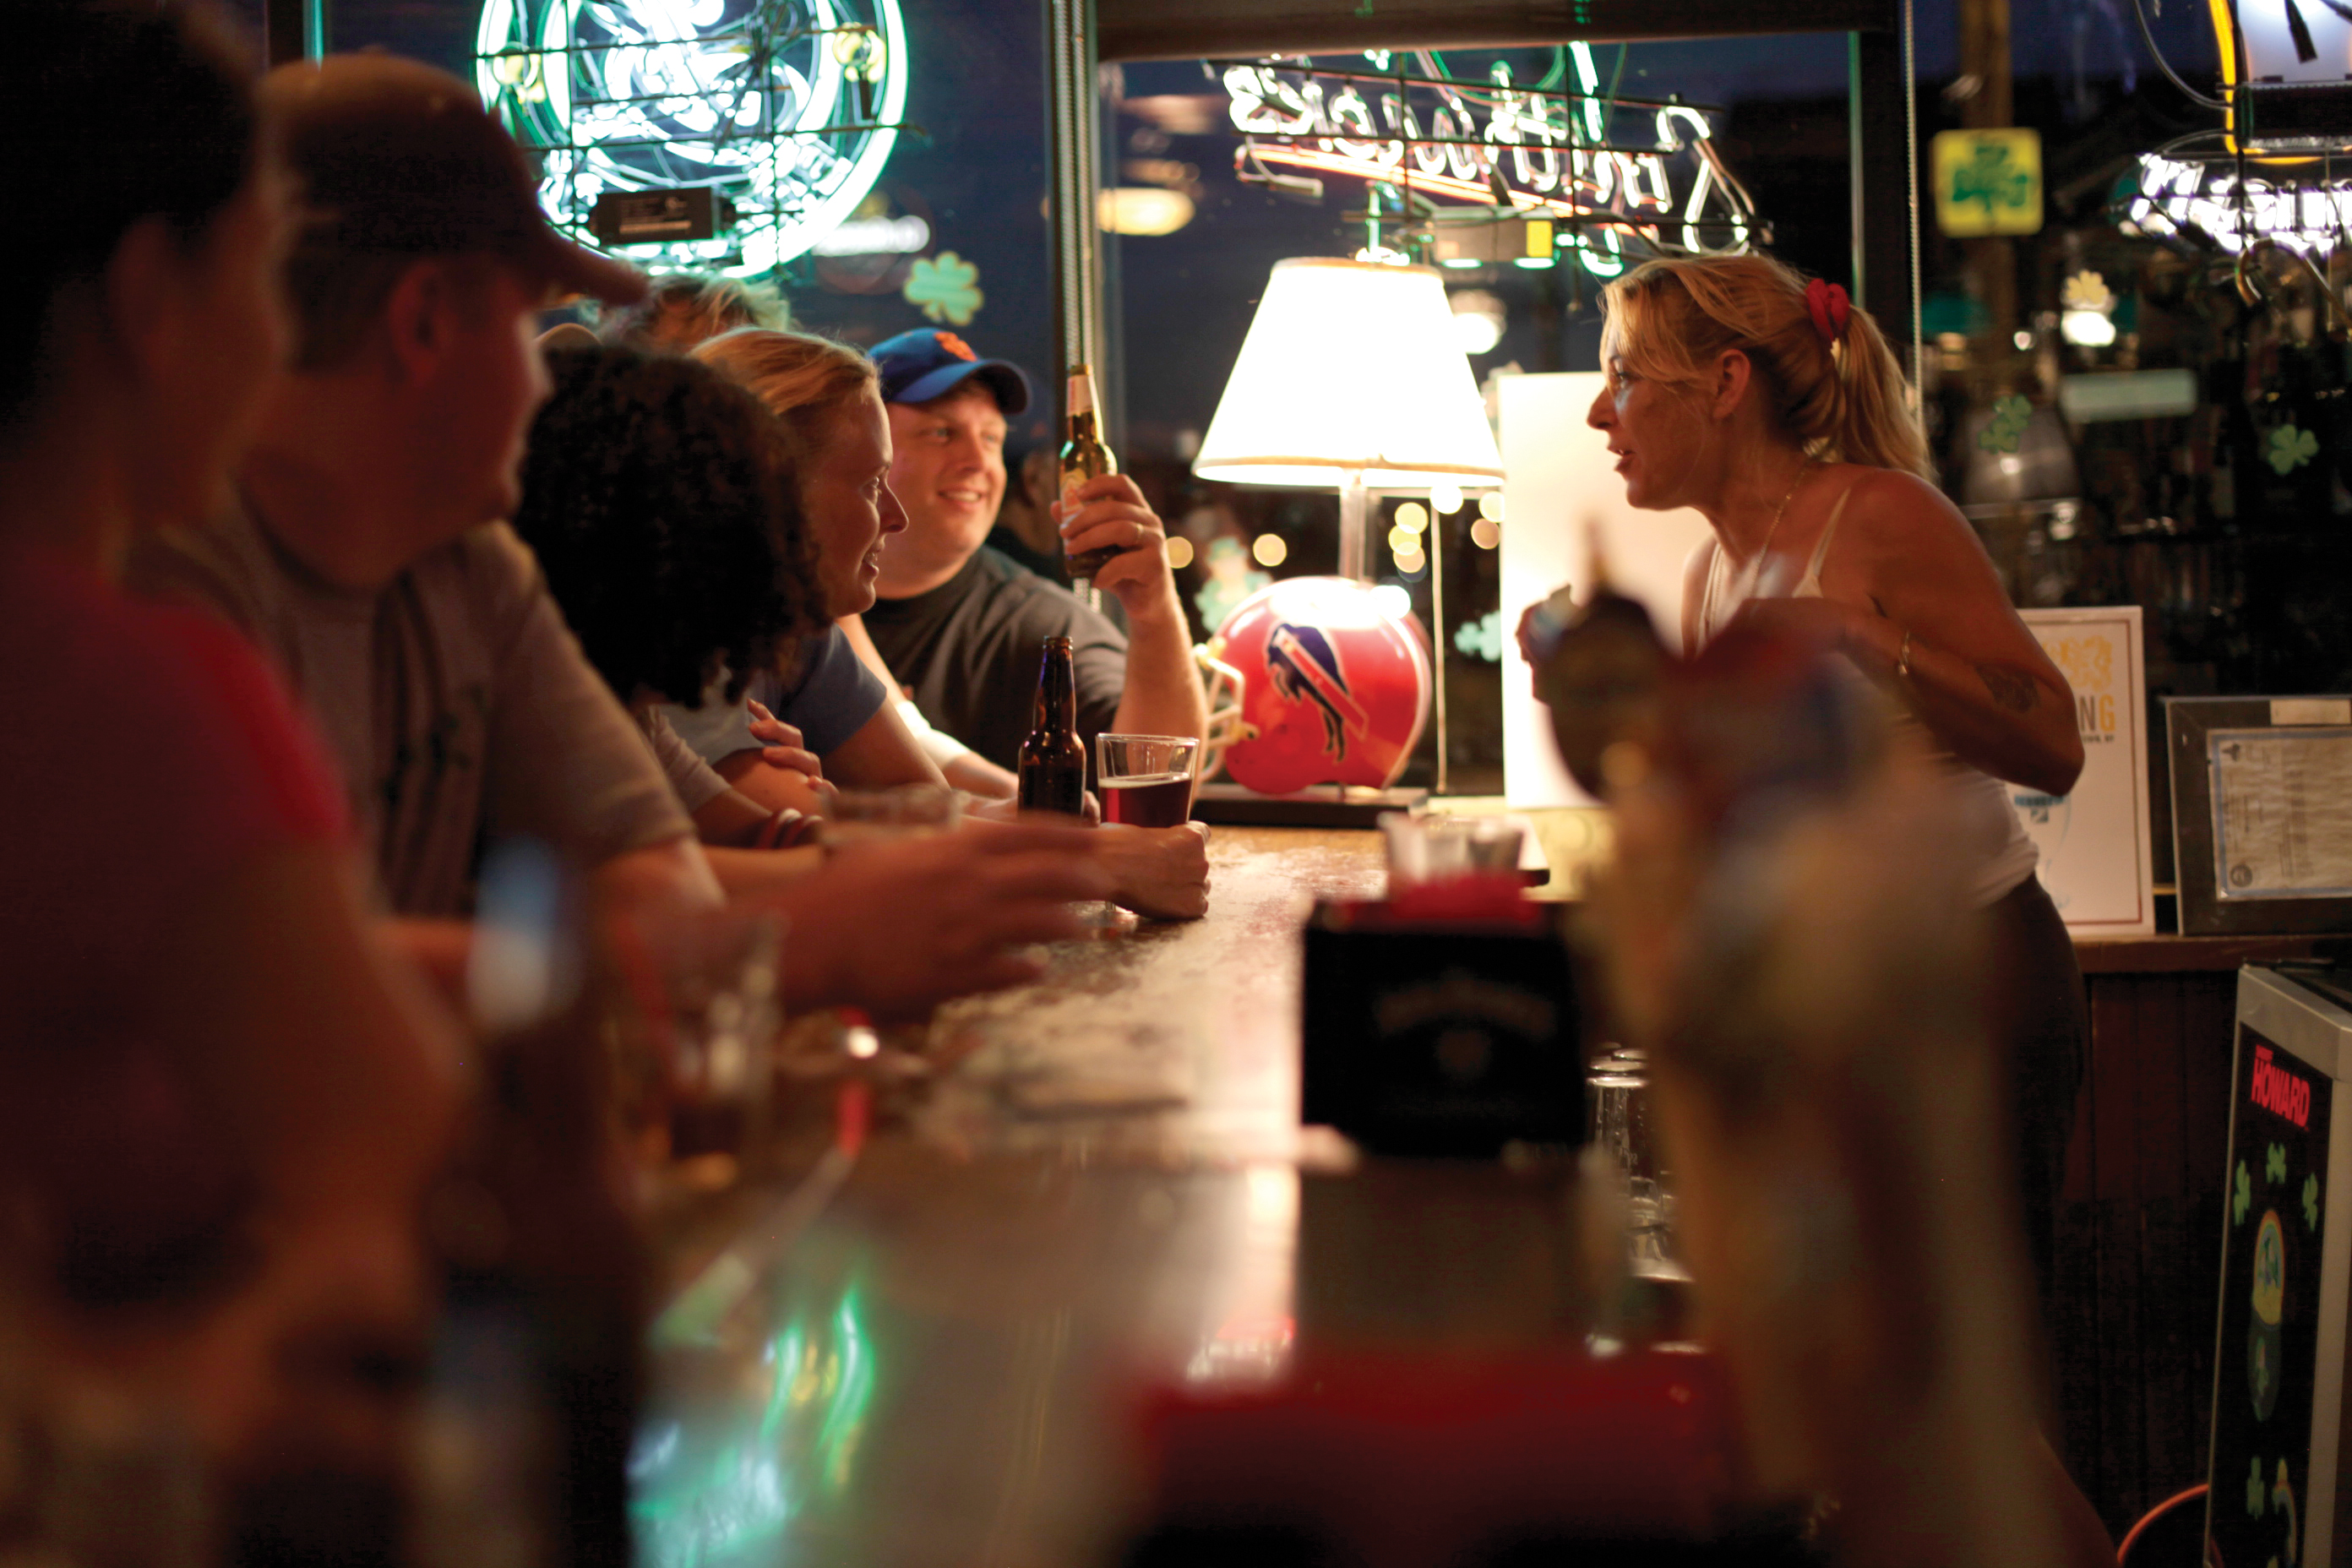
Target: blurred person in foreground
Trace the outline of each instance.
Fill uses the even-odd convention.
[[[782,297],[770,286],[730,278],[677,272],[654,279],[642,300],[608,313],[595,333],[606,342],[684,354],[709,338],[743,326],[782,330],[789,325],[789,312]]]
[[[889,552],[911,525],[895,493],[897,418],[882,405],[877,365],[851,348],[805,334],[745,330],[714,338],[695,354],[747,385],[774,416],[783,437],[814,541],[825,611],[837,624],[823,638],[803,646],[792,684],[772,670],[754,676],[751,725],[722,708],[699,720],[672,708],[669,719],[719,772],[763,804],[793,804],[790,776],[759,765],[761,754],[745,747],[792,737],[772,728],[779,721],[810,740],[800,763],[836,785],[868,788],[944,781],[941,770],[921,745],[873,663],[856,656],[854,617],[872,609]],[[1206,829],[1195,823],[1160,830],[1106,825],[1094,835],[1118,903],[1154,918],[1190,919],[1205,914],[1208,888]],[[1034,703],[1038,648],[1033,643],[1019,683],[1024,711]]]
[[[2035,1338],[2009,1154],[1990,1132],[2002,1121],[2003,1063],[1984,972],[1997,927],[1965,895],[1979,872],[1965,797],[1936,784],[1941,763],[1916,736],[1900,732],[1809,631],[1733,626],[1691,660],[1663,659],[1643,721],[1605,752],[1603,787],[1616,819],[1616,851],[1591,900],[1622,1037],[1651,1053],[1665,1163],[1675,1171],[1676,1248],[1691,1268],[1709,1343],[1726,1358],[1743,1418],[1745,1470],[1759,1503],[1811,1502],[1829,1560],[1864,1568],[2091,1568],[2115,1560],[2103,1527],[2038,1429]]]
[[[16,1338],[36,1405],[43,1382],[79,1391],[65,1408],[110,1411],[99,1441],[122,1443],[124,1411],[142,1413],[137,1442],[184,1430],[235,1507],[234,1497],[297,1473],[313,1499],[380,1494],[402,1451],[404,1393],[421,1363],[431,1296],[417,1227],[424,1190],[451,1136],[457,1054],[428,1002],[374,942],[340,790],[278,680],[245,643],[207,617],[129,600],[115,582],[133,539],[216,505],[288,341],[278,281],[289,197],[233,47],[191,6],[152,0],[31,0],[10,10],[11,34],[27,62],[12,100],[37,125],[60,128],[26,164],[5,236],[19,287],[0,362],[0,686],[12,718],[0,744],[12,842],[0,879],[0,1338]],[[1,1435],[0,1538],[13,1487],[37,1485],[42,1461],[71,1467],[75,1437]],[[106,1541],[192,1526],[165,1489],[104,1499]],[[193,1557],[202,1542],[164,1539],[163,1556]],[[51,1539],[43,1561],[79,1556],[77,1542]]]
[[[1992,563],[1969,524],[1929,480],[1925,442],[1899,367],[1869,315],[1851,308],[1843,290],[1758,255],[1652,261],[1608,286],[1601,359],[1607,381],[1587,420],[1604,434],[1634,508],[1697,510],[1713,530],[1686,567],[1682,619],[1686,650],[1696,652],[1731,626],[1818,639],[1885,694],[1897,731],[1929,757],[1927,775],[1948,796],[1966,872],[1960,895],[1991,921],[1994,1038],[2001,1042],[2011,1113],[2004,1127],[2016,1161],[2031,1258],[2045,1304],[2053,1297],[2057,1193],[2084,1062],[2086,1009],[2070,937],[2034,873],[2038,854],[2012,812],[2002,779],[2060,796],[2071,789],[2084,761],[2070,687],[2011,606]]]
[[[824,643],[825,584],[789,468],[782,431],[753,395],[718,371],[688,360],[602,346],[551,354],[555,392],[532,426],[516,528],[534,549],[593,665],[628,707],[707,843],[715,868],[732,894],[771,902],[796,916],[789,945],[821,975],[845,970],[864,976],[844,999],[891,1018],[961,990],[984,989],[1030,976],[1034,963],[1009,949],[1079,932],[1066,900],[1101,896],[1091,836],[1049,826],[868,848],[819,861],[814,848],[773,848],[799,808],[754,804],[678,741],[668,721],[711,691],[740,700],[745,671],[768,668],[812,642]],[[802,781],[808,775],[751,753],[751,770]],[[887,898],[867,898],[863,889],[876,877],[890,877]]]
[[[525,434],[550,383],[531,331],[538,304],[552,288],[626,302],[643,290],[635,272],[563,241],[547,226],[520,152],[457,79],[413,62],[371,54],[280,68],[265,79],[261,96],[304,187],[309,214],[287,263],[296,324],[293,369],[274,385],[237,476],[238,500],[201,529],[157,541],[138,563],[141,584],[218,608],[281,662],[331,740],[404,944],[453,986],[465,972],[479,854],[510,835],[534,837],[587,873],[608,910],[716,907],[724,896],[688,816],[628,715],[582,654],[529,551],[502,521],[518,506]],[[977,929],[946,926],[933,939],[850,945],[856,918],[806,926],[844,937],[832,946],[803,939],[787,946],[783,985],[794,1003],[856,1002],[889,1016],[1029,971]],[[873,859],[832,886],[834,912],[925,905],[914,890],[975,869]],[[1059,879],[1082,899],[1095,879],[1066,852]]]
[[[1128,621],[1125,632],[1063,587],[1022,568],[985,543],[1005,497],[1007,419],[1030,405],[1028,379],[1008,362],[981,359],[956,333],[922,328],[887,340],[872,350],[890,424],[889,484],[908,521],[883,551],[866,626],[881,656],[934,722],[998,766],[1011,768],[1031,726],[1041,643],[1049,636],[1073,638],[1079,733],[1089,748],[1100,731],[1201,737],[1208,716],[1187,622],[1167,559],[1165,528],[1128,476],[1104,475],[1057,504],[1055,512],[1064,552],[1118,551],[1092,581],[1119,602]]]

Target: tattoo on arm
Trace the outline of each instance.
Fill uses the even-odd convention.
[[[2030,712],[2037,704],[2041,696],[2038,684],[2030,674],[2014,667],[1997,663],[1979,663],[1974,667],[1993,701],[2000,707],[2017,713]]]

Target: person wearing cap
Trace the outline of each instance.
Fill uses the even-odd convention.
[[[1198,736],[1206,729],[1205,702],[1192,660],[1190,633],[1167,559],[1164,528],[1130,479],[1108,475],[1091,481],[1059,510],[1062,543],[1071,552],[1114,547],[1120,552],[1093,579],[1125,609],[1128,630],[985,543],[1007,487],[1003,453],[1007,417],[1025,412],[1031,400],[1027,379],[1014,364],[981,357],[953,332],[925,328],[891,338],[871,350],[889,412],[894,455],[888,480],[908,520],[882,551],[877,601],[863,621],[879,653],[933,723],[1000,766],[1011,767],[1031,726],[1041,646],[1051,636],[1071,638],[1077,687],[1077,726],[1087,744],[1101,731]]]
[[[413,952],[446,975],[461,966],[478,852],[490,840],[517,833],[540,838],[590,872],[601,894],[715,905],[722,896],[687,816],[632,723],[581,653],[529,552],[501,521],[516,507],[526,431],[550,384],[533,334],[536,310],[555,293],[626,304],[645,290],[640,274],[562,239],[541,217],[522,154],[461,80],[419,63],[368,54],[284,67],[266,77],[259,93],[307,207],[285,268],[297,340],[289,369],[270,391],[236,477],[236,503],[205,527],[156,541],[133,562],[139,586],[219,609],[279,660],[331,743],[387,901]]]

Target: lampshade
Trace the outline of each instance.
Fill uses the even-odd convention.
[[[1372,489],[1420,489],[1445,482],[1472,489],[1503,482],[1501,459],[1440,278],[1429,268],[1321,258],[1297,258],[1277,262],[1192,468],[1205,479],[1254,485],[1333,488],[1354,480]]]

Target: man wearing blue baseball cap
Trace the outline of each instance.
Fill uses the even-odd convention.
[[[1026,376],[1009,362],[982,359],[954,332],[924,328],[891,338],[872,350],[888,409],[895,453],[888,480],[909,521],[882,550],[877,603],[863,618],[882,657],[931,722],[998,765],[1012,768],[1031,725],[1042,642],[1048,637],[1071,637],[1077,679],[1077,727],[1089,746],[1098,731],[1201,736],[1207,721],[1203,694],[1192,663],[1190,634],[1168,563],[1164,527],[1129,478],[1110,475],[1093,480],[1056,510],[1066,551],[1119,550],[1093,582],[1118,599],[1129,630],[985,544],[1008,484],[1003,453],[1008,417],[1026,411],[1031,396]]]

